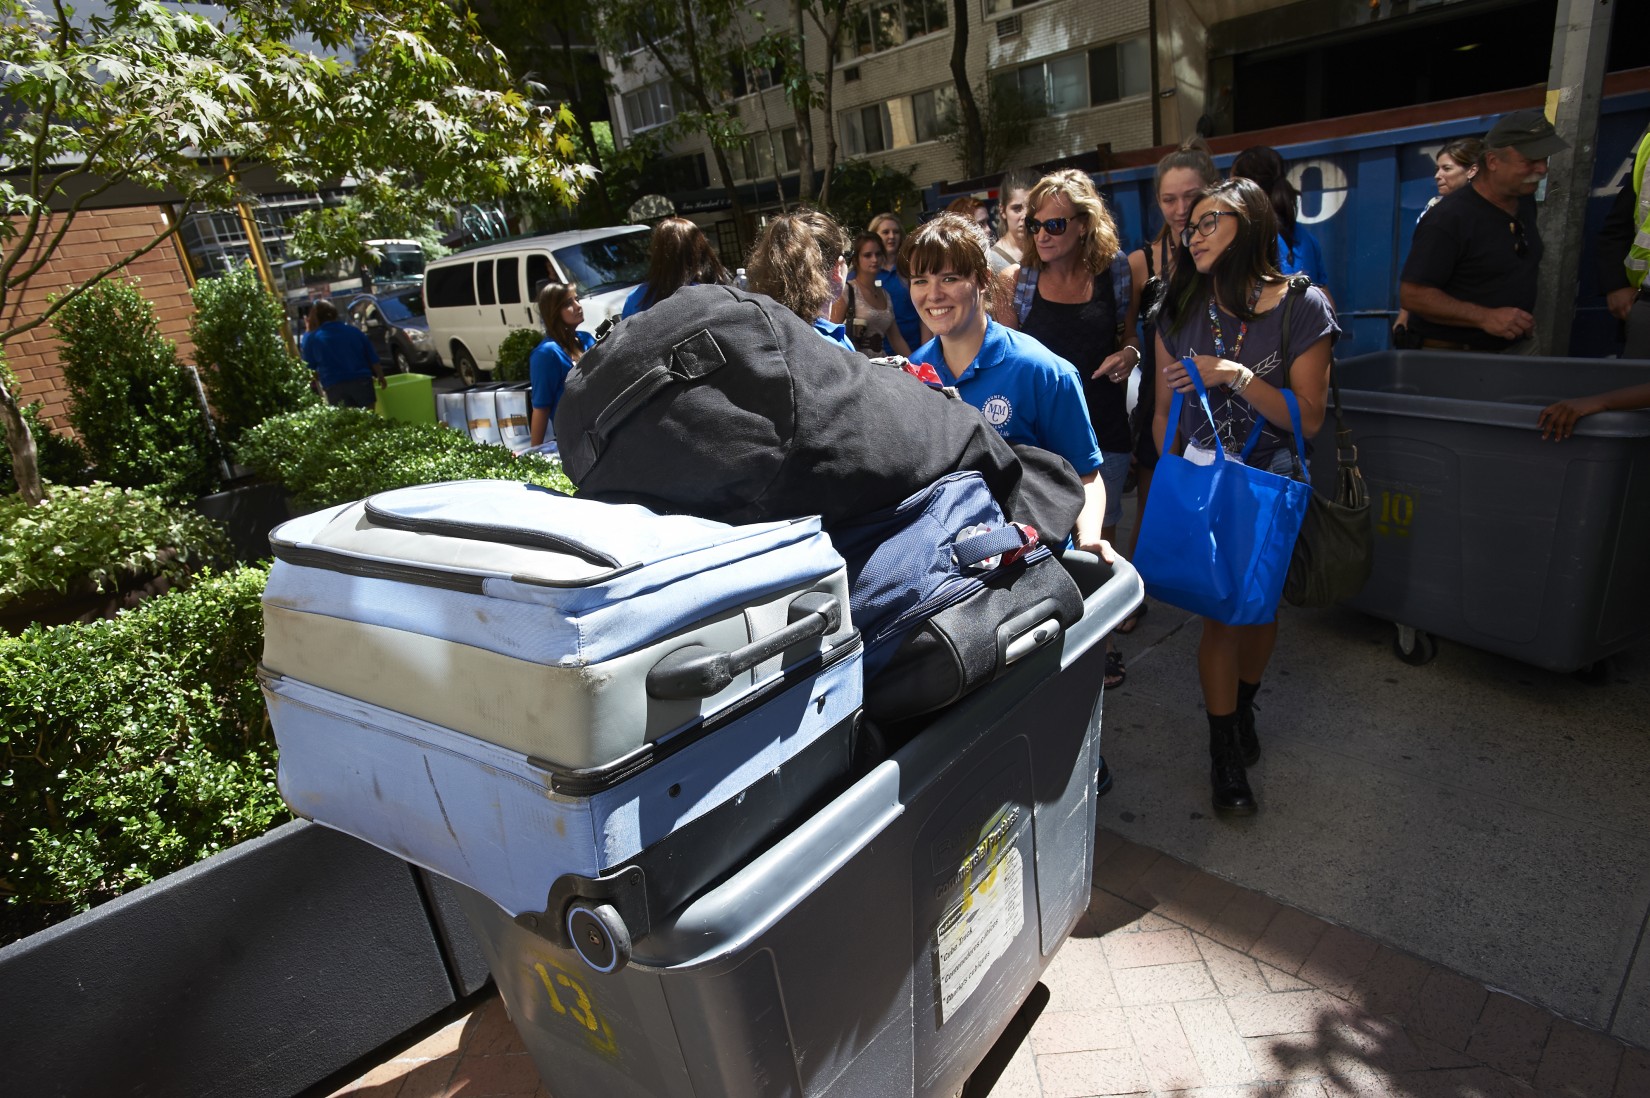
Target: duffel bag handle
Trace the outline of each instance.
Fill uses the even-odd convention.
[[[793,600],[789,608],[790,624],[762,638],[731,652],[714,650],[701,645],[689,645],[665,656],[648,671],[645,687],[649,696],[663,700],[707,699],[727,688],[734,678],[806,640],[827,635],[839,628],[842,620],[841,608],[836,598],[823,592],[807,592]]]
[[[953,545],[953,557],[959,565],[966,568],[975,566],[993,557],[1010,553],[1036,543],[1036,537],[1018,524],[1010,523],[996,529],[960,538]]]

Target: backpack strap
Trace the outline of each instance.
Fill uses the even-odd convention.
[[[1023,324],[1032,306],[1039,274],[1037,270],[1022,262],[1016,280],[1013,301],[1016,315],[1020,323]]]

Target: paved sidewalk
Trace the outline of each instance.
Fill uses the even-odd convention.
[[[1089,911],[1054,960],[1026,1009],[977,1073],[966,1098],[1081,1098],[1104,1095],[1180,1095],[1201,1098],[1320,1098],[1343,1095],[1485,1098],[1532,1094],[1606,1098],[1650,1096],[1650,1051],[1632,1048],[1448,970],[1199,871],[1105,830],[1098,839],[1096,880]],[[542,1083],[497,998],[336,1092],[361,1098],[557,1098]]]

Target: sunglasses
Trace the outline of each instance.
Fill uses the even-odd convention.
[[[1195,230],[1196,235],[1207,237],[1213,234],[1217,230],[1220,217],[1238,217],[1236,211],[1226,211],[1218,210],[1208,212],[1184,229],[1181,234],[1181,241],[1184,246],[1189,246]]]
[[[1528,250],[1528,243],[1521,221],[1511,220],[1509,224],[1509,230],[1513,235],[1513,249],[1516,257],[1523,258]]]
[[[1052,218],[1040,221],[1034,217],[1026,219],[1025,226],[1027,234],[1034,237],[1041,231],[1046,230],[1050,236],[1062,236],[1067,230],[1070,219],[1064,217]]]

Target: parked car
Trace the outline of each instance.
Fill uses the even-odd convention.
[[[404,373],[411,370],[435,375],[442,367],[442,360],[430,333],[421,289],[415,287],[377,295],[361,294],[350,299],[345,309],[345,319],[366,334],[372,342],[388,372]]]
[[[646,226],[624,226],[532,236],[473,248],[427,263],[423,293],[433,345],[468,385],[494,370],[501,341],[515,328],[542,326],[535,305],[536,294],[547,282],[576,283],[585,312],[584,330],[594,333],[608,317],[617,317],[630,290],[646,278],[652,229]]]

